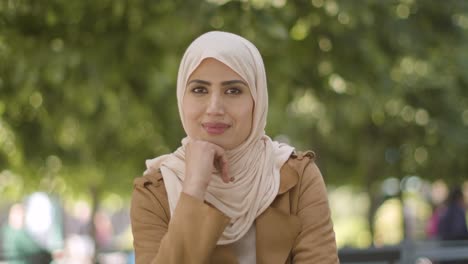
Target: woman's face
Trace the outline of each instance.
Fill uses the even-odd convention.
[[[194,139],[203,140],[216,144],[227,150],[232,149],[238,146],[247,139],[251,132],[254,106],[254,102],[247,84],[243,78],[226,65],[215,59],[209,58],[202,61],[201,63],[190,76],[186,85],[186,89],[182,105],[183,116],[188,136]]]

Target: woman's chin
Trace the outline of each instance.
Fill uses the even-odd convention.
[[[230,150],[236,148],[232,146],[232,142],[230,145],[230,143],[225,141],[220,138],[206,137],[208,138],[203,138],[202,140],[209,142],[218,146],[224,149],[225,150]]]

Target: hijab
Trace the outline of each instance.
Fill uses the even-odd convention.
[[[243,78],[247,83],[254,101],[253,121],[251,133],[246,140],[234,149],[225,151],[229,166],[229,175],[234,177],[235,181],[230,183],[224,183],[219,175],[215,171],[205,193],[205,201],[211,204],[231,219],[217,243],[219,245],[229,244],[237,241],[245,235],[254,222],[256,218],[268,208],[278,194],[280,179],[280,169],[289,158],[293,150],[291,146],[273,141],[265,134],[265,130],[268,107],[268,97],[266,76],[262,58],[256,47],[243,37],[230,33],[217,31],[213,31],[201,35],[190,44],[185,53],[180,64],[177,81],[177,99],[179,112],[184,129],[186,132],[182,104],[188,80],[190,76],[203,60],[209,58],[216,59],[229,67]],[[185,169],[185,146],[189,137],[182,139],[182,144],[175,152],[146,161],[147,169],[145,174],[160,167],[168,197],[170,211],[172,216],[180,196],[184,179]]]

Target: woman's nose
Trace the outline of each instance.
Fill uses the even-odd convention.
[[[206,109],[207,114],[215,114],[213,115],[220,114],[224,114],[224,107],[223,100],[220,95],[212,94],[209,99],[207,110]]]

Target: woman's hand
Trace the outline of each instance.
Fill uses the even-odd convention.
[[[183,185],[183,192],[203,201],[206,190],[211,180],[212,173],[214,168],[221,172],[222,179],[225,183],[229,183],[231,179],[228,174],[228,164],[224,149],[219,146],[209,142],[200,140],[189,140],[186,146],[186,151],[185,156],[186,160],[185,177]]]

